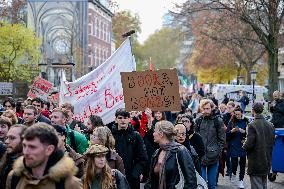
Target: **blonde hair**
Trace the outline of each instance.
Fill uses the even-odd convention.
[[[158,122],[157,122],[155,126],[156,129],[160,132],[161,132],[165,135],[168,140],[173,141],[175,136],[176,136],[177,131],[175,129],[172,123],[168,121],[163,120]]]
[[[237,106],[236,105],[233,101],[229,101],[227,104],[227,106],[230,105],[233,107]]]
[[[95,157],[94,155],[91,155],[87,156],[87,161],[84,178],[83,184],[83,188],[85,189],[89,189],[92,183],[96,178],[96,169],[94,157]],[[102,178],[101,189],[106,189],[115,188],[112,186],[114,186],[111,169],[108,164],[106,159],[106,163],[102,170]]]
[[[12,124],[13,125],[18,123],[18,119],[15,113],[11,110],[5,110],[7,111],[3,112],[2,116],[10,119],[10,120]]]
[[[224,104],[222,102],[219,106],[219,108],[226,108],[228,107]]]
[[[108,127],[104,126],[100,126],[98,127],[94,130],[93,134],[96,134],[99,139],[102,143],[102,145],[103,145],[110,149],[114,149],[115,147],[115,140],[112,134],[110,129]]]
[[[212,109],[216,106],[215,105],[212,100],[208,99],[202,99],[200,102],[200,108],[203,109],[205,105],[206,106],[207,104],[211,104],[210,105]]]

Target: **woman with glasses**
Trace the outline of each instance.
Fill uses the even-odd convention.
[[[106,155],[108,153],[109,149],[106,147],[102,145],[94,144],[96,145],[91,145],[89,149],[87,150],[86,155],[87,159],[86,170],[84,177],[83,186],[84,189],[130,189],[130,188],[127,181],[125,177],[119,170],[113,169],[110,168],[107,162]]]
[[[159,144],[159,149],[153,154],[151,162],[149,179],[145,185],[144,189],[173,189],[177,188],[190,189],[196,189],[197,183],[196,175],[193,162],[191,157],[187,149],[182,145],[173,141],[176,135],[176,131],[172,123],[168,121],[161,121],[156,123],[153,135],[154,137],[154,141]],[[179,183],[184,180],[184,185]]]
[[[177,124],[175,125],[175,129],[177,133],[177,135],[175,137],[176,142],[177,142],[183,145],[187,148],[190,153],[191,156],[194,163],[195,168],[198,173],[201,174],[201,162],[196,151],[191,145],[188,138],[186,136],[186,127],[182,124]]]
[[[204,144],[202,138],[199,134],[194,131],[194,124],[193,117],[184,114],[180,116],[178,120],[177,118],[177,123],[183,124],[186,128],[186,136],[189,141],[191,146],[194,148],[198,155],[199,159],[203,159],[202,158],[205,153],[205,149]]]
[[[108,127],[104,126],[99,126],[98,128],[97,126],[93,133],[90,137],[90,140],[91,144],[99,144],[104,146],[108,148],[109,150],[110,151],[106,154],[107,162],[108,160],[108,164],[112,169],[116,169],[118,170],[125,175],[124,163],[123,162],[122,158],[116,153],[114,149],[115,147],[115,139],[114,139],[110,129]]]

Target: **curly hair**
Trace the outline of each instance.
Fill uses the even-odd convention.
[[[110,129],[108,127],[104,126],[100,126],[95,129],[93,134],[97,136],[102,143],[102,145],[103,145],[110,149],[114,149],[115,147],[115,140],[112,134]]]

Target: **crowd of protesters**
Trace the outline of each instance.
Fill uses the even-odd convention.
[[[124,109],[117,109],[115,115],[115,121],[106,125],[98,115],[92,115],[83,122],[73,119],[74,107],[69,103],[60,105],[50,97],[47,102],[39,98],[15,99],[9,97],[4,100],[0,120],[0,189],[20,189],[24,188],[33,189],[58,189],[62,188],[107,189],[140,189],[140,183],[144,183],[144,189],[172,189],[176,188],[195,189],[200,182],[198,175],[201,175],[207,184],[209,189],[215,189],[218,184],[218,177],[220,173],[228,178],[240,188],[245,188],[244,181],[246,170],[246,164],[248,160],[248,171],[253,189],[264,189],[267,184],[266,178],[270,171],[272,150],[274,141],[274,127],[284,127],[284,110],[283,101],[278,90],[273,94],[274,100],[270,105],[272,116],[271,123],[262,116],[264,108],[263,104],[257,102],[252,105],[252,113],[255,121],[250,122],[245,113],[247,102],[246,94],[242,91],[240,100],[236,102],[225,96],[222,102],[218,102],[211,93],[206,96],[201,88],[196,94],[192,94],[181,97],[181,112],[169,112],[153,111],[147,107],[144,112],[128,112]],[[236,176],[239,165],[239,177]]]

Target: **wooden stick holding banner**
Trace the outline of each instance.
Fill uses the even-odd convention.
[[[146,107],[154,111],[180,111],[179,82],[178,84],[177,69],[165,70],[150,71],[121,73],[122,84],[125,104],[127,111],[144,111]]]

